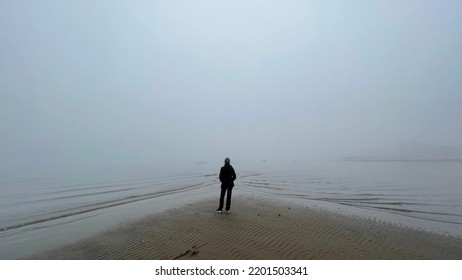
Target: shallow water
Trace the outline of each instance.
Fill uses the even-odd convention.
[[[113,171],[90,175],[84,172],[71,175],[9,178],[5,177],[0,178],[0,258],[21,258],[36,252],[69,243],[97,233],[107,228],[171,208],[218,196],[219,184],[217,179],[219,167],[211,164],[197,164],[188,169],[163,171],[153,170],[130,172]],[[273,164],[266,162],[252,164],[234,163],[238,176],[234,195],[256,196],[276,200],[282,200],[308,207],[316,207],[371,219],[382,220],[403,226],[409,226],[448,235],[462,236],[462,162],[374,162],[315,161],[309,162],[295,162],[288,164]]]
[[[239,183],[246,189],[275,197],[296,200],[301,204],[309,206],[318,205],[324,208],[341,210],[348,214],[360,215],[368,218],[381,219],[411,227],[422,228],[430,231],[458,236],[462,235],[462,162],[355,162],[339,161],[337,162],[313,162],[277,168],[270,168],[269,172],[253,175],[242,179]]]

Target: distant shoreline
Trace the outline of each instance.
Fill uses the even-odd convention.
[[[373,158],[356,158],[352,157],[354,158],[346,158],[339,160],[342,161],[350,161],[369,162],[462,162],[462,158],[448,159],[393,159]]]

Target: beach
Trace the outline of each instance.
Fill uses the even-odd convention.
[[[89,177],[86,173],[70,176],[58,173],[43,177],[34,176],[13,178],[0,182],[3,194],[0,198],[0,259],[49,258],[63,259],[68,258],[93,259],[97,258],[166,259],[174,258],[189,250],[194,253],[194,258],[214,259],[263,258],[337,259],[376,258],[461,258],[450,253],[451,249],[441,248],[441,256],[434,249],[418,254],[386,254],[389,246],[413,244],[410,248],[442,247],[449,242],[449,248],[460,248],[460,242],[449,241],[462,239],[462,197],[460,163],[370,162],[316,162],[280,166],[264,163],[239,167],[233,194],[232,214],[219,216],[216,212],[220,187],[214,164],[199,164],[187,172],[180,168],[169,170],[139,170],[109,169],[103,173],[99,170]],[[67,246],[76,251],[76,243],[91,249],[90,243],[113,250],[98,254],[83,252],[65,256],[59,249]],[[292,245],[304,248],[299,255],[285,248],[268,249],[283,240],[293,243],[280,243],[282,247]],[[145,247],[130,255],[119,252],[137,250],[135,244],[144,239],[153,250],[144,253]],[[232,239],[236,236],[240,242],[248,241],[248,250],[238,249],[240,243]],[[179,248],[169,247],[172,241]],[[213,242],[203,246],[204,240]],[[235,249],[242,255],[233,255]],[[55,255],[47,257],[53,249]],[[227,249],[222,252],[214,247]],[[139,241],[135,233],[143,237]]]
[[[239,195],[233,198],[232,210],[230,214],[219,214],[215,212],[218,200],[210,199],[172,209],[111,228],[96,235],[67,245],[27,257],[27,259],[78,260],[108,259],[113,260],[124,259],[135,260],[194,259],[229,260],[280,259],[288,260],[303,259],[339,260],[346,259],[359,260],[398,259],[462,259],[462,238],[433,233],[361,216],[349,216],[339,213],[271,200],[266,200],[249,196]]]

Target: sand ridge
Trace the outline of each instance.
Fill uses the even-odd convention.
[[[147,217],[66,246],[31,256],[30,259],[462,259],[462,239],[439,235],[379,222],[371,219],[348,217],[335,213],[251,198],[238,196],[233,199],[232,214],[219,214],[215,212],[217,200],[210,200],[173,209],[157,215]]]

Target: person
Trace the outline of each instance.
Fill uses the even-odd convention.
[[[229,157],[224,160],[224,166],[222,167],[221,168],[220,172],[219,177],[221,184],[221,189],[219,205],[217,212],[221,214],[223,209],[224,201],[225,194],[227,194],[226,204],[226,208],[225,209],[227,214],[231,213],[230,212],[231,200],[232,190],[234,186],[234,181],[236,178],[236,174],[234,168],[231,166]]]

